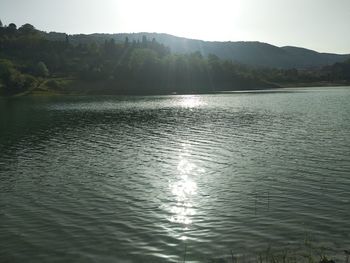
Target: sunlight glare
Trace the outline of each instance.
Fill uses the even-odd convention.
[[[236,20],[240,14],[239,9],[239,1],[235,0],[219,0],[214,2],[207,0],[189,0],[168,1],[156,0],[142,1],[132,0],[130,1],[123,1],[118,2],[117,14],[119,22],[127,32],[162,32],[184,37],[211,40],[230,39],[239,29]],[[233,22],[235,26],[233,30],[223,31],[217,29],[223,25],[231,25]],[[132,14],[126,14],[118,10],[133,10]],[[131,15],[136,19],[130,19]],[[139,8],[132,8],[137,5]]]
[[[182,97],[180,101],[180,106],[184,108],[195,108],[201,106],[203,103],[200,96],[186,95]]]
[[[183,225],[185,230],[192,223],[193,217],[196,213],[196,206],[193,198],[197,193],[197,184],[195,180],[194,181],[195,177],[203,173],[204,173],[204,169],[199,167],[194,163],[190,159],[191,156],[190,151],[190,145],[187,143],[183,143],[178,162],[177,168],[179,179],[176,181],[170,184],[171,193],[173,194],[175,203],[170,210],[172,215],[169,219],[170,222],[177,223]],[[192,100],[192,97],[187,97],[186,100]],[[187,238],[183,234],[180,239]],[[192,105],[194,103],[188,103]]]

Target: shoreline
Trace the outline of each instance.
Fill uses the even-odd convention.
[[[44,80],[36,87],[31,90],[16,94],[7,96],[5,95],[0,95],[0,97],[7,98],[52,96],[158,96],[181,95],[194,95],[217,94],[246,93],[267,92],[265,93],[273,92],[277,92],[291,90],[296,90],[304,88],[316,88],[339,87],[350,87],[350,82],[334,82],[336,83],[328,82],[298,83],[280,84],[282,83],[266,83],[272,87],[259,88],[252,87],[248,89],[220,90],[201,92],[176,92],[156,93],[148,92],[144,93],[124,92],[119,92],[112,88],[104,88],[109,86],[107,81],[97,82],[88,82],[79,80],[72,78],[49,78]],[[48,84],[52,81],[59,83],[56,88],[49,87]]]

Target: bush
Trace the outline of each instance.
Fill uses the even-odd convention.
[[[38,82],[36,78],[30,75],[24,75],[25,79],[24,85],[25,89],[28,89],[26,90],[33,88],[37,85],[37,81]]]
[[[61,87],[58,81],[54,80],[50,80],[45,84],[50,88],[55,89],[57,90],[61,88]]]
[[[2,93],[5,95],[11,95],[22,92],[34,87],[37,83],[37,82],[36,78],[30,75],[27,75],[23,74],[15,68],[12,62],[7,60],[0,60],[0,81],[2,84]]]
[[[4,59],[1,59],[0,62],[0,78],[2,79],[9,75],[11,70],[15,69],[14,68],[14,66],[12,62],[8,60]]]

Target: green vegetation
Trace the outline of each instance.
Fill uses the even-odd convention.
[[[201,54],[206,57],[210,54],[214,54],[224,60],[228,60],[255,67],[257,66],[262,67],[286,69],[293,69],[291,68],[304,69],[319,68],[339,62],[343,62],[347,59],[350,59],[350,54],[346,55],[333,54],[329,53],[321,53],[311,50],[303,48],[289,46],[283,47],[279,47],[265,43],[248,41],[228,42],[205,41],[178,37],[169,34],[151,33],[144,33],[96,34],[88,34],[90,35],[78,34],[69,36],[70,43],[76,45],[80,44],[102,43],[106,40],[114,39],[116,43],[124,43],[126,37],[130,42],[141,40],[144,35],[149,39],[154,39],[158,42],[170,48],[172,53],[183,54],[189,54],[200,50]],[[49,40],[62,41],[66,41],[66,34],[53,32],[48,33],[42,32],[43,37]]]
[[[255,253],[249,252],[245,254],[241,251],[237,254],[232,250],[224,257],[220,257],[208,259],[207,260],[203,259],[202,262],[219,263],[287,263],[333,263],[340,262],[349,263],[350,251],[346,250],[342,251],[336,251],[322,247],[318,247],[307,241],[306,240],[305,244],[301,244],[296,247],[292,248],[274,248],[268,245],[267,249]],[[184,254],[184,258],[183,263],[190,256],[185,254],[188,252],[185,249]],[[192,261],[190,257],[188,261]]]
[[[23,92],[36,86],[38,81],[36,78],[31,75],[21,73],[14,65],[10,60],[0,59],[0,82],[1,92],[5,95],[10,95],[18,93]]]
[[[208,93],[220,91],[275,88],[282,84],[303,82],[338,81],[349,81],[349,61],[341,63],[316,71],[307,71],[253,68],[229,61],[221,60],[215,55],[210,54],[205,57],[198,51],[190,54],[172,54],[168,48],[154,39],[150,40],[143,36],[141,41],[137,40],[129,41],[128,37],[121,43],[116,43],[114,39],[106,40],[102,42],[92,42],[71,43],[70,36],[65,35],[64,41],[58,40],[48,40],[44,32],[37,30],[31,24],[26,24],[18,28],[13,22],[7,26],[0,25],[0,95],[73,93],[80,94],[160,94],[183,93]]]

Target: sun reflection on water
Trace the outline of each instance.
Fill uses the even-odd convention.
[[[179,179],[175,182],[171,183],[170,186],[171,192],[174,197],[175,201],[173,206],[171,207],[170,211],[172,215],[169,219],[171,222],[176,223],[183,225],[186,229],[192,222],[192,218],[196,215],[196,210],[193,198],[197,193],[197,184],[194,177],[204,170],[199,168],[193,163],[188,159],[189,155],[186,151],[185,153],[180,154],[179,162],[177,168]],[[181,235],[180,239],[184,240],[186,237]]]
[[[170,219],[171,222],[181,223],[182,224],[187,225],[192,223],[191,216],[195,215],[195,211],[193,207],[191,198],[195,193],[196,195],[197,185],[187,174],[182,174],[180,180],[176,182],[171,185],[171,191],[175,198],[176,204],[171,208],[172,216]]]
[[[180,106],[186,108],[193,108],[201,106],[203,103],[203,102],[200,96],[194,95],[184,95],[183,97],[182,95],[180,102]]]

